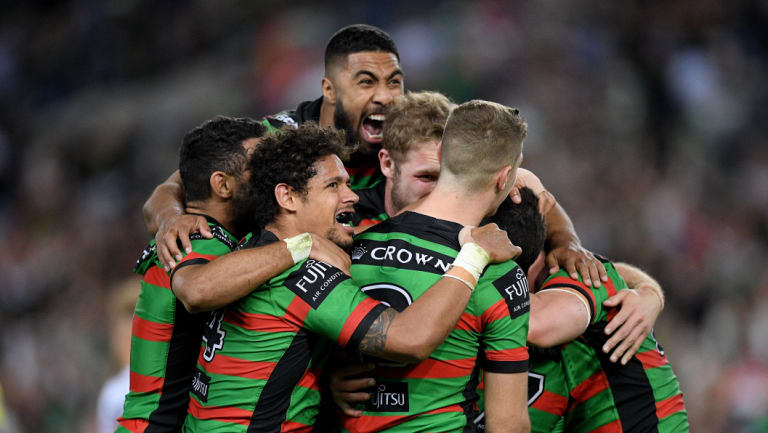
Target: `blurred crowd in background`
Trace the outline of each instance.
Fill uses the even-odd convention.
[[[128,0],[10,1],[0,15],[0,265],[0,378],[6,409],[0,408],[2,432],[96,432],[96,400],[102,384],[122,367],[110,347],[111,299],[151,236],[142,224],[141,207],[153,188],[176,169],[178,145],[186,131],[217,114],[260,117],[320,96],[323,50],[328,37],[345,24],[364,22],[383,27],[398,44],[408,90],[439,90],[458,102],[478,97],[520,108],[530,125],[522,165],[538,174],[571,216],[585,246],[606,256],[638,265],[659,279],[668,303],[655,328],[682,384],[693,432],[706,433],[768,431],[768,119],[768,2],[764,0],[598,1],[505,1],[391,2],[343,1],[325,7],[310,1],[209,2]]]

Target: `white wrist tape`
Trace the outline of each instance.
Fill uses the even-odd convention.
[[[474,285],[473,285],[468,281],[458,276],[452,275],[447,273],[442,275],[442,277],[444,277],[454,279],[459,281],[463,283],[469,288],[470,292],[470,293],[474,291],[475,287]]]
[[[490,258],[489,254],[484,249],[474,242],[470,242],[463,245],[459,253],[453,262],[453,266],[457,266],[461,267],[473,275],[476,281],[478,281],[484,269],[489,262]]]
[[[308,258],[312,247],[312,239],[309,233],[306,232],[284,240],[295,264]]]

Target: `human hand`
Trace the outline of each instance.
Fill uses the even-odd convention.
[[[550,274],[557,273],[562,265],[572,279],[577,279],[580,274],[584,282],[588,286],[600,287],[601,281],[607,281],[607,273],[604,266],[592,253],[576,243],[571,242],[564,246],[557,247],[548,252],[546,256],[546,261]]]
[[[155,238],[158,257],[166,272],[175,267],[177,262],[181,260],[183,256],[178,246],[178,241],[181,241],[182,246],[187,254],[192,251],[189,235],[196,232],[200,232],[202,236],[208,239],[212,238],[213,236],[205,218],[198,215],[183,214],[172,216],[163,220],[160,224]]]
[[[330,388],[335,402],[345,415],[354,417],[358,417],[362,414],[362,410],[357,410],[353,408],[354,403],[366,401],[371,398],[369,393],[359,391],[375,385],[375,379],[370,377],[360,378],[356,376],[372,370],[376,367],[371,363],[347,366],[333,371],[330,377]]]
[[[465,226],[459,234],[459,241],[462,246],[467,243],[474,242],[488,253],[490,263],[501,263],[517,257],[522,253],[521,248],[512,244],[506,232],[502,230],[494,223],[490,223],[480,227]]]
[[[350,256],[333,242],[322,236],[310,233],[312,240],[312,246],[309,255],[310,258],[329,264],[343,271],[345,274],[350,275],[350,271],[351,261]]]
[[[620,358],[622,366],[626,364],[637,351],[645,338],[651,330],[661,310],[661,304],[658,296],[649,289],[639,288],[635,290],[629,289],[620,291],[615,295],[603,302],[604,306],[610,308],[620,307],[619,311],[606,326],[604,331],[607,335],[611,335],[602,348],[604,353],[609,353],[613,350],[610,356],[611,362],[617,362]]]
[[[545,215],[556,203],[555,197],[547,191],[541,181],[535,174],[528,170],[523,168],[518,168],[517,175],[514,185],[509,195],[512,201],[516,204],[520,204],[522,200],[520,193],[521,188],[526,187],[530,189],[537,197],[539,201],[538,209],[541,214]]]

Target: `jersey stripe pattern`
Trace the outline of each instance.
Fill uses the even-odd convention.
[[[320,402],[319,378],[333,342],[342,347],[356,348],[372,323],[387,307],[364,295],[346,274],[330,265],[312,260],[304,260],[272,279],[237,303],[213,314],[205,329],[190,397],[189,411],[183,432],[266,432],[309,431],[316,419]],[[278,240],[271,232],[263,231],[260,235],[251,237],[245,248],[268,244]]]
[[[532,345],[529,349],[531,366],[528,376],[528,409],[531,426],[531,433],[555,433],[564,431],[564,419],[569,403],[569,391],[566,381],[559,348],[542,349]],[[478,389],[479,399],[477,405],[480,414],[475,419],[469,429],[476,429],[481,432],[485,432],[484,392],[482,379]]]
[[[544,283],[542,290],[554,287],[573,287],[584,294],[593,313],[591,323],[583,335],[562,348],[561,355],[571,401],[565,422],[567,431],[577,433],[598,432],[635,433],[646,432],[673,433],[689,431],[687,416],[678,381],[662,349],[652,333],[645,338],[637,354],[625,365],[611,362],[601,348],[608,339],[603,330],[617,310],[603,308],[602,302],[619,291],[628,289],[626,284],[610,262],[603,259],[610,280],[598,288],[585,286],[583,282],[570,279],[563,270],[553,275]]]
[[[130,391],[126,396],[123,414],[118,420],[117,432],[150,433],[179,431],[186,416],[189,392],[200,344],[203,327],[208,314],[189,314],[172,292],[169,275],[163,270],[157,257],[155,245],[153,240],[137,262],[135,272],[143,275],[140,293],[133,318],[132,329],[130,368]],[[174,270],[193,264],[205,263],[232,250],[237,244],[236,239],[214,220],[208,217],[208,224],[215,238],[207,240],[198,234],[190,236],[192,251],[184,256]]]
[[[526,343],[530,300],[525,275],[514,261],[488,266],[481,277],[465,311],[445,341],[424,362],[409,365],[378,361],[374,375],[377,385],[371,390],[372,399],[362,405],[363,415],[358,418],[343,418],[343,428],[350,432],[389,431],[402,432],[425,431],[462,431],[470,419],[477,415],[474,411],[480,366],[478,354],[484,352],[487,358],[483,365],[486,370],[501,373],[518,373],[527,371],[529,366]],[[373,227],[357,237],[352,252],[352,275],[365,293],[401,311],[437,282],[459,251],[458,236],[461,225],[411,212],[406,212]]]
[[[528,393],[528,407],[532,433],[546,433],[558,431],[558,424],[561,423],[568,407],[569,394],[565,379],[564,371],[561,359],[557,357],[550,357],[540,356],[534,351],[531,356],[532,367],[529,372]]]

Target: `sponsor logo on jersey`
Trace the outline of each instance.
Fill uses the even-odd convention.
[[[340,270],[331,265],[322,262],[309,259],[296,271],[289,275],[285,282],[285,286],[299,296],[314,309],[317,309],[330,292],[340,283],[345,280],[351,278]]]
[[[509,312],[511,318],[515,318],[529,311],[530,305],[529,286],[524,272],[518,265],[514,269],[494,281],[493,284],[497,289],[507,305]]]
[[[357,260],[361,258],[367,251],[364,247],[360,246],[355,246],[352,250],[350,254],[352,260]]]
[[[388,241],[377,241],[365,240],[354,247],[353,254],[357,250],[357,258],[352,257],[353,264],[361,264],[393,267],[397,268],[422,271],[439,274],[445,273],[455,258],[427,249],[419,247],[403,240],[392,239]]]
[[[409,412],[409,407],[408,382],[382,382],[373,387],[365,390],[371,394],[371,399],[365,402],[365,410],[372,412]]]
[[[198,397],[199,400],[207,404],[207,399],[210,382],[210,377],[197,368],[193,375],[192,381],[191,392]]]

